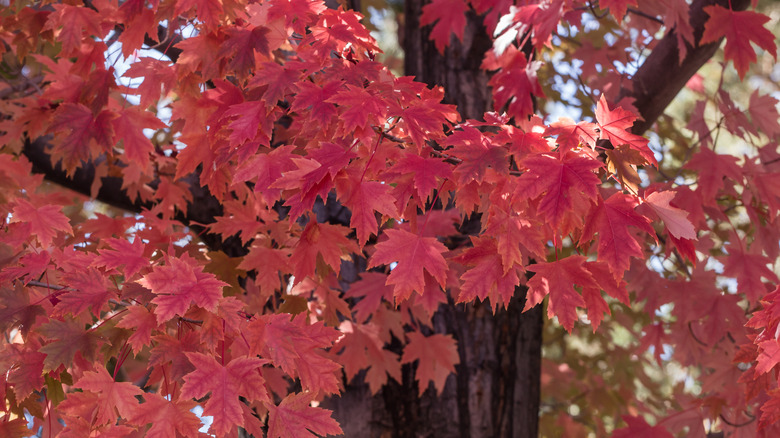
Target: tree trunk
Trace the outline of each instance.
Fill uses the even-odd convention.
[[[540,394],[542,327],[543,322],[541,305],[523,314],[526,289],[518,286],[515,296],[507,309],[492,313],[489,303],[455,305],[452,297],[447,305],[442,305],[434,319],[434,331],[451,334],[457,341],[460,361],[455,374],[449,378],[442,394],[438,396],[432,388],[419,397],[412,366],[408,364],[403,367],[403,382],[392,382],[373,398],[358,376],[341,397],[326,401],[323,406],[333,410],[347,437],[472,437],[533,437],[538,435],[538,417]],[[485,52],[490,48],[491,42],[479,18],[470,13],[462,43],[454,40],[442,56],[428,37],[430,27],[420,29],[419,20],[423,4],[422,0],[406,0],[401,42],[405,51],[405,73],[430,85],[444,86],[446,103],[456,104],[463,118],[481,119],[484,112],[492,109],[487,74],[479,68]]]

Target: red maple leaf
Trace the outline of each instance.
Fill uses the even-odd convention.
[[[560,225],[564,218],[580,206],[583,202],[576,202],[578,198],[595,201],[598,194],[597,186],[602,182],[593,172],[594,169],[601,167],[601,163],[591,158],[571,153],[545,153],[529,156],[521,162],[528,170],[518,179],[515,191],[515,196],[521,199],[542,197],[538,209],[554,227]]]
[[[95,425],[115,424],[118,416],[127,417],[133,415],[138,404],[136,397],[145,393],[140,388],[128,382],[116,382],[103,366],[98,365],[95,371],[86,371],[74,386],[98,395],[95,405],[97,409],[94,420]]]
[[[228,216],[225,215],[216,217],[216,221],[208,226],[210,232],[220,234],[224,237],[232,236],[238,234],[243,244],[245,244],[252,241],[263,227],[264,224],[262,220],[258,220],[258,216],[264,213],[265,210],[262,205],[258,205],[251,197],[248,197],[245,203],[237,200],[228,200],[224,201],[225,211],[232,213]]]
[[[345,293],[345,297],[358,298],[363,298],[352,307],[355,313],[355,321],[363,323],[373,314],[375,314],[381,304],[383,299],[388,302],[391,302],[393,298],[393,287],[386,285],[387,275],[376,272],[365,272],[360,274],[359,280],[351,284],[349,290]]]
[[[103,338],[93,330],[86,330],[77,322],[71,319],[66,319],[62,321],[54,320],[40,326],[36,331],[52,341],[41,347],[39,351],[47,355],[44,361],[44,371],[54,371],[61,365],[72,364],[77,352],[85,359],[90,360],[94,357],[98,345]]]
[[[289,314],[265,315],[249,324],[249,329],[245,335],[254,347],[249,351],[270,359],[273,365],[279,367],[290,376],[299,377],[303,388],[314,392],[335,393],[339,391],[339,378],[335,375],[341,366],[324,356],[323,348],[331,347],[333,342],[340,336],[339,332],[319,322],[308,326],[305,322],[305,314],[303,312],[291,322]]]
[[[98,249],[99,254],[95,259],[92,265],[104,267],[109,270],[113,270],[124,264],[123,274],[126,279],[130,279],[137,273],[149,265],[149,259],[144,255],[145,247],[141,239],[136,237],[132,243],[125,239],[108,238],[102,241],[108,244],[111,249]]]
[[[728,256],[717,257],[724,265],[723,274],[737,279],[739,292],[744,293],[748,300],[752,302],[756,302],[768,292],[767,287],[761,280],[762,277],[767,279],[771,282],[776,284],[780,281],[776,275],[768,266],[772,264],[772,260],[761,253],[755,244],[749,249],[745,249],[746,243],[736,235],[732,235],[731,242],[737,243],[728,245]]]
[[[758,90],[755,90],[750,97],[748,110],[750,114],[753,124],[758,132],[765,134],[768,138],[774,138],[780,134],[780,114],[778,114],[777,106],[778,100],[768,94],[761,96]]]
[[[762,414],[759,421],[758,430],[763,430],[768,426],[770,426],[780,420],[780,389],[767,390],[767,394],[770,398],[761,407]]]
[[[499,70],[489,81],[494,99],[494,108],[499,111],[508,104],[507,111],[508,115],[518,120],[524,119],[535,112],[533,96],[544,97],[543,91],[538,81],[537,73],[543,64],[538,61],[528,62],[525,54],[512,44],[497,59],[494,51],[488,51],[485,59],[482,64],[483,68],[490,70]]]
[[[124,328],[134,331],[127,340],[128,343],[136,354],[151,342],[152,331],[158,327],[158,324],[155,315],[143,306],[138,305],[128,307],[126,312],[122,315],[122,319],[115,325],[120,328]]]
[[[568,118],[561,118],[548,126],[545,130],[545,135],[553,135],[557,136],[556,141],[559,146],[565,150],[577,149],[581,144],[594,148],[599,137],[598,128],[597,124],[582,121],[577,123]]]
[[[497,251],[497,240],[487,237],[479,238],[471,237],[473,246],[455,260],[468,266],[474,266],[461,275],[462,284],[457,302],[470,302],[477,298],[483,301],[489,296],[494,313],[499,305],[506,307],[514,294],[515,288],[519,283],[516,268],[503,266],[501,254]]]
[[[118,38],[122,45],[122,53],[126,59],[132,59],[137,50],[141,50],[143,47],[145,36],[150,35],[152,39],[155,39],[157,32],[155,13],[151,8],[130,12],[126,9],[124,25],[124,30]],[[109,3],[108,8],[102,6],[107,3],[100,2],[102,5],[97,8],[104,17],[114,12],[115,5]]]
[[[593,332],[595,333],[604,317],[604,314],[610,315],[611,313],[608,303],[603,298],[599,289],[597,288],[588,287],[582,289],[582,298],[584,301],[584,305],[587,309],[587,316],[593,328]]]
[[[212,30],[216,29],[220,21],[224,16],[225,14],[220,0],[184,0],[177,2],[174,10],[176,15],[183,15],[196,8],[198,20],[204,24],[207,29]]]
[[[685,164],[684,168],[698,171],[697,192],[701,193],[701,199],[706,203],[715,203],[715,194],[724,187],[724,182],[730,180],[736,183],[742,182],[744,178],[742,170],[738,164],[738,159],[732,155],[718,154],[707,147],[703,147]]]
[[[343,431],[338,424],[330,415],[330,411],[320,408],[310,406],[315,394],[311,393],[293,393],[286,396],[278,406],[271,403],[264,403],[269,412],[268,427],[268,438],[286,438],[290,437],[313,438],[319,435],[342,435]]]
[[[718,5],[704,6],[703,10],[711,17],[705,24],[705,28],[701,38],[700,44],[705,44],[717,41],[722,37],[726,37],[726,44],[724,50],[724,59],[733,61],[740,78],[743,79],[749,68],[750,63],[755,62],[757,58],[755,50],[751,47],[751,41],[776,57],[775,35],[763,26],[770,20],[769,16],[752,11],[734,11]]]
[[[122,141],[124,152],[124,157],[123,161],[129,165],[138,166],[145,170],[149,162],[149,156],[154,151],[154,147],[150,141],[143,133],[143,129],[151,129],[155,130],[164,128],[167,126],[153,114],[133,107],[123,109],[119,112],[117,117],[110,120],[117,139]]]
[[[11,438],[25,438],[30,436],[30,430],[27,426],[28,421],[24,418],[17,418],[11,419],[11,413],[4,413],[0,418],[0,436]]]
[[[77,270],[67,273],[63,278],[63,282],[69,285],[68,289],[64,290],[62,294],[58,296],[59,301],[55,307],[55,314],[59,315],[69,313],[75,317],[83,313],[89,308],[95,316],[99,317],[102,307],[107,303],[109,299],[116,296],[116,292],[110,288],[106,278],[98,269],[92,267],[82,270]]]
[[[398,355],[383,348],[384,342],[380,339],[378,334],[381,329],[374,324],[355,324],[349,321],[344,321],[339,328],[344,335],[334,346],[332,350],[339,353],[338,360],[342,363],[347,380],[351,381],[358,372],[367,368],[366,379],[372,394],[376,393],[386,384],[388,375],[398,382],[402,381],[401,366]]]
[[[203,414],[215,416],[212,425],[215,433],[219,436],[225,435],[236,426],[242,426],[244,423],[240,397],[244,397],[252,401],[259,401],[266,402],[270,401],[260,370],[265,361],[255,357],[238,357],[231,360],[227,365],[221,364],[212,357],[201,353],[185,353],[190,362],[195,366],[195,370],[185,376],[180,397],[185,399],[194,398],[198,399],[210,394],[208,400],[205,404]]]
[[[629,297],[625,287],[625,283],[616,281],[605,262],[586,262],[586,268],[598,285],[592,284],[582,286],[582,294],[587,310],[588,319],[592,325],[594,334],[604,317],[604,314],[610,315],[611,311],[608,304],[602,297],[601,290],[603,290],[609,295],[617,299],[624,304],[629,305]]]
[[[351,319],[351,310],[347,302],[342,299],[337,280],[335,275],[331,275],[320,281],[316,281],[310,277],[307,277],[290,289],[288,296],[296,296],[300,297],[311,294],[316,298],[315,302],[309,304],[309,311],[319,314],[319,319],[329,326],[338,326],[341,320],[345,319]],[[343,315],[343,319],[339,317],[339,314]]]
[[[349,51],[353,51],[361,54],[366,52],[375,53],[380,51],[370,33],[360,22],[363,17],[360,13],[350,10],[326,9],[319,14],[317,25],[310,27],[310,35],[314,48],[324,54],[328,51],[334,50],[338,53]],[[298,10],[294,9],[294,15],[298,15]]]
[[[44,360],[46,355],[35,350],[39,346],[34,342],[27,342],[24,344],[10,344],[8,349],[6,350],[7,358],[10,362],[7,370],[6,379],[7,383],[13,386],[13,390],[18,400],[24,400],[34,391],[40,390],[43,386],[45,381],[43,376]]]
[[[188,203],[192,203],[193,195],[188,189],[187,183],[183,181],[175,181],[168,177],[161,177],[158,187],[154,194],[155,197],[160,200],[158,207],[161,211],[171,215],[178,210],[186,215]],[[205,175],[205,172],[200,175]]]
[[[462,41],[466,24],[466,13],[468,9],[467,3],[462,0],[435,0],[422,7],[422,14],[420,17],[420,25],[423,26],[436,23],[430,33],[432,39],[435,43],[436,48],[440,53],[444,53],[444,49],[450,43],[450,34],[453,33]]]
[[[629,5],[637,6],[637,0],[600,0],[598,5],[600,9],[609,9],[611,14],[620,22],[626,14],[628,9]]]
[[[383,264],[389,264],[397,262],[396,266],[392,269],[386,283],[395,286],[394,295],[397,301],[407,300],[415,290],[422,295],[425,286],[424,269],[436,279],[443,288],[446,279],[447,263],[441,254],[448,250],[443,244],[434,238],[421,236],[404,230],[389,229],[384,232],[388,239],[379,243],[375,246],[376,252],[369,258],[368,269]]]
[[[30,331],[33,327],[38,316],[47,314],[51,307],[43,308],[47,302],[40,299],[34,288],[24,288],[19,281],[15,287],[0,288],[0,327],[5,331],[13,327],[19,327],[23,338],[26,339]]]
[[[33,235],[44,248],[49,247],[58,231],[72,234],[73,232],[68,219],[61,211],[61,207],[54,205],[45,205],[38,207],[23,199],[20,198],[16,200],[16,206],[13,208],[11,222],[22,222],[29,226],[30,234]]]
[[[452,173],[452,166],[439,159],[422,157],[416,154],[410,153],[404,153],[402,158],[392,167],[392,171],[404,174],[411,174],[414,184],[414,186],[421,201],[426,201],[440,185],[440,181],[451,177]]]
[[[649,141],[645,138],[634,134],[629,131],[638,117],[632,113],[625,109],[620,107],[610,110],[605,97],[603,93],[597,105],[596,116],[600,130],[600,139],[606,139],[610,141],[614,147],[625,145],[640,152],[641,156],[650,164],[657,165],[657,161],[653,153],[648,146]]]
[[[268,118],[265,105],[259,101],[247,101],[232,105],[223,115],[223,119],[235,118],[228,126],[231,132],[228,138],[230,146],[237,146],[243,144],[248,141],[253,141],[257,138],[261,139],[260,143],[266,146],[269,146],[270,137],[260,129]]]
[[[447,303],[448,296],[441,287],[430,274],[425,272],[425,287],[423,293],[413,295],[409,301],[402,303],[402,306],[407,306],[414,315],[415,318],[419,318],[421,321],[428,321],[430,324],[430,319],[439,308],[441,303]],[[452,278],[455,276],[448,274],[448,284],[452,285],[457,282]],[[421,315],[421,310],[427,314],[427,320],[425,316]]]
[[[406,127],[406,131],[409,135],[416,146],[418,153],[421,152],[427,141],[436,140],[441,137],[443,137],[442,128],[448,121],[453,122],[457,120],[459,116],[457,112],[453,110],[453,106],[440,103],[441,96],[438,90],[432,90],[424,89],[422,92],[423,99],[418,100],[414,99],[411,105],[402,109],[399,113],[401,120],[401,125]],[[401,82],[397,79],[396,83]]]
[[[320,85],[316,85],[306,81],[299,82],[295,85],[299,91],[292,98],[291,111],[298,112],[307,110],[310,112],[311,120],[323,126],[327,126],[332,118],[338,113],[335,105],[329,101],[343,86],[343,82],[334,80]]]
[[[276,107],[279,100],[284,100],[287,95],[297,87],[296,83],[300,78],[301,70],[294,68],[286,68],[274,62],[264,62],[258,68],[253,71],[254,74],[250,82],[250,87],[265,87],[262,97],[266,107],[269,111]],[[300,98],[299,95],[296,100]]]
[[[616,277],[622,276],[623,272],[630,267],[630,257],[643,257],[642,247],[629,229],[630,225],[646,232],[651,236],[655,236],[649,220],[645,217],[635,212],[634,208],[638,205],[638,201],[632,196],[620,193],[615,193],[605,201],[599,197],[598,205],[594,207],[584,227],[580,242],[586,242],[592,239],[595,233],[598,232],[598,259],[606,262]]]
[[[247,254],[238,266],[238,268],[247,271],[254,270],[256,273],[255,283],[259,286],[262,292],[269,295],[281,287],[280,274],[286,274],[291,273],[291,269],[288,250],[276,249],[264,245],[270,245],[269,239],[257,239]]]
[[[362,181],[360,176],[354,174],[338,180],[336,185],[339,196],[345,206],[349,208],[351,212],[350,227],[355,228],[358,245],[362,247],[372,234],[377,234],[378,228],[376,213],[390,217],[395,217],[397,213],[395,198],[390,194],[391,186],[375,181]]]
[[[91,428],[91,423],[97,412],[98,394],[90,391],[82,391],[68,394],[64,401],[60,402],[59,409],[60,413],[68,419],[69,423],[63,434],[67,437],[67,433],[70,432],[72,436],[88,436]]]
[[[165,334],[159,334],[152,337],[152,348],[149,357],[149,363],[150,367],[158,367],[158,370],[164,368],[165,373],[164,377],[160,372],[156,373],[158,379],[168,379],[175,380],[180,379],[185,375],[193,370],[193,366],[184,353],[197,351],[202,348],[200,340],[197,332],[191,331],[176,337]],[[162,394],[170,394],[170,390],[163,389],[159,392]]]
[[[216,33],[207,32],[209,33],[200,33],[175,44],[176,48],[182,50],[176,63],[179,74],[198,71],[204,77],[214,77],[218,76],[221,69],[222,60],[217,57],[217,52],[221,46],[222,40]]]
[[[0,273],[0,281],[22,280],[25,285],[30,281],[40,278],[44,271],[49,268],[51,260],[49,252],[44,250],[37,253],[29,253],[19,258],[19,266],[5,266]]]
[[[696,232],[692,223],[687,219],[688,213],[669,204],[675,198],[675,192],[669,191],[655,192],[645,197],[645,200],[664,222],[668,231],[676,238],[693,240],[697,239]]]
[[[65,138],[55,143],[51,152],[53,161],[62,162],[63,166],[68,174],[72,175],[76,168],[81,165],[82,161],[88,161],[104,152],[109,152],[115,143],[110,121],[116,115],[109,111],[101,111],[96,118],[90,109],[80,103],[63,103],[56,111],[49,129],[50,132],[69,131]]]
[[[653,351],[653,355],[657,363],[661,365],[661,356],[664,351],[664,344],[669,344],[669,335],[666,331],[663,324],[659,323],[646,325],[642,332],[644,332],[639,346],[637,346],[636,351],[640,353],[647,351],[652,347]]]
[[[234,70],[240,75],[243,76],[255,70],[255,51],[263,55],[269,55],[269,44],[266,36],[270,30],[262,26],[247,28],[234,26],[227,27],[225,31],[228,36],[222,44],[216,57],[233,57],[229,62],[229,67]],[[199,0],[202,2],[207,0]]]
[[[481,183],[488,167],[500,173],[506,173],[508,166],[507,158],[508,152],[506,148],[502,146],[494,145],[491,140],[474,127],[464,127],[463,131],[456,131],[447,138],[446,144],[454,146],[447,151],[463,161],[453,170],[460,185],[464,185],[473,180]]]
[[[576,307],[584,307],[586,303],[582,296],[573,288],[575,284],[585,287],[598,288],[590,272],[584,267],[585,257],[576,255],[552,262],[542,262],[528,266],[528,270],[536,273],[528,282],[528,291],[526,303],[523,310],[527,311],[541,302],[545,296],[549,295],[548,317],[557,316],[561,324],[570,333],[577,318]]]
[[[146,108],[157,103],[160,98],[165,96],[173,90],[177,84],[177,76],[175,70],[166,67],[169,63],[166,61],[156,59],[152,57],[141,57],[135,62],[129,65],[129,69],[124,72],[123,76],[129,78],[144,78],[131,92],[140,95],[140,99],[139,108]]]
[[[43,30],[52,29],[56,29],[61,26],[62,27],[56,40],[62,43],[62,56],[71,56],[81,44],[84,33],[91,36],[101,38],[106,35],[101,28],[101,15],[94,9],[84,6],[76,6],[65,4],[57,4],[53,6],[56,12],[50,14]]]
[[[280,197],[281,189],[270,187],[286,172],[295,169],[296,165],[292,162],[294,146],[289,145],[274,148],[270,153],[262,154],[257,154],[238,167],[233,177],[233,184],[243,183],[244,181],[254,180],[254,192],[262,196],[260,198],[270,205]]]
[[[450,374],[455,372],[455,367],[460,361],[456,342],[451,335],[435,334],[427,337],[418,332],[408,332],[409,342],[404,349],[401,363],[408,363],[419,360],[416,372],[416,378],[420,396],[424,393],[431,381],[439,394],[443,391],[446,379]]]
[[[335,104],[339,107],[340,133],[351,133],[358,129],[362,130],[368,125],[381,125],[385,119],[388,110],[387,105],[383,98],[367,89],[347,84],[346,87],[325,101]]]
[[[294,195],[289,196],[285,204],[292,208],[288,214],[293,218],[297,218],[305,212],[311,209],[317,196],[327,200],[327,193],[332,189],[336,175],[348,166],[355,153],[349,149],[335,143],[323,142],[318,149],[309,151],[308,158],[292,158],[291,160],[298,169],[286,172],[270,187],[292,190]]]
[[[524,257],[534,256],[539,259],[543,259],[546,255],[543,241],[542,232],[540,228],[513,209],[499,207],[497,203],[493,203],[489,208],[485,233],[497,239],[496,248],[505,272],[511,269],[516,265],[524,265]]]
[[[151,273],[145,275],[138,283],[150,289],[157,295],[152,301],[158,307],[154,310],[159,323],[167,322],[177,314],[184,315],[192,303],[210,311],[215,311],[222,295],[222,288],[229,285],[217,279],[213,274],[207,273],[198,265],[196,260],[184,254],[181,258],[166,256],[166,265],[155,267]]]
[[[201,421],[192,411],[198,404],[194,401],[180,398],[176,401],[170,401],[155,393],[145,392],[143,396],[145,402],[137,406],[134,414],[127,419],[130,424],[145,426],[151,423],[151,427],[144,432],[146,437],[170,437],[177,436],[177,433],[187,437],[198,437]]]
[[[269,20],[283,18],[286,26],[290,27],[296,32],[300,34],[305,34],[308,26],[314,24],[317,20],[327,9],[326,5],[322,3],[313,3],[306,0],[288,0],[278,3],[271,3],[268,13]]]
[[[321,224],[311,220],[304,229],[299,240],[292,253],[290,260],[293,265],[293,274],[298,282],[309,276],[313,276],[318,265],[318,260],[321,260],[337,274],[340,273],[341,259],[344,254],[358,252],[357,244],[346,237],[350,230],[342,225],[333,225],[325,223]]]

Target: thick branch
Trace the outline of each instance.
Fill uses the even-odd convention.
[[[49,181],[60,185],[87,196],[91,196],[91,188],[95,174],[95,168],[92,162],[77,169],[72,177],[68,177],[65,171],[52,165],[49,153],[46,150],[50,140],[50,136],[44,136],[32,141],[27,140],[22,152],[29,159],[33,166],[33,172],[43,174]],[[97,199],[112,206],[132,212],[139,212],[145,207],[151,207],[151,205],[144,206],[140,201],[133,202],[122,189],[122,179],[117,177],[104,177],[102,180],[103,184],[98,194]]]
[[[644,120],[636,123],[633,127],[633,133],[641,135],[650,128],[692,76],[715,54],[722,40],[704,45],[697,44],[704,31],[704,25],[709,18],[702,8],[712,5],[718,5],[728,8],[730,3],[733,10],[746,10],[751,0],[695,0],[690,8],[690,22],[694,30],[695,46],[688,45],[686,57],[680,63],[676,31],[672,30],[662,39],[633,77],[633,91],[624,89],[623,96],[634,96],[636,106]]]
[[[193,174],[188,177],[188,181],[193,200],[188,206],[186,215],[180,212],[176,213],[176,219],[199,234],[208,247],[214,250],[219,249],[232,256],[244,255],[246,252],[238,240],[234,238],[229,238],[222,242],[218,235],[204,233],[204,228],[201,224],[209,224],[214,222],[216,217],[223,214],[222,205],[211,195],[207,189],[200,186],[197,175]],[[52,165],[49,153],[46,150],[51,139],[48,136],[25,142],[23,153],[32,163],[34,172],[44,174],[47,180],[87,196],[91,196],[91,188],[95,175],[95,167],[93,163],[87,163],[75,171],[71,178],[61,167]],[[107,176],[102,178],[102,185],[97,195],[96,199],[112,206],[132,212],[139,212],[145,208],[149,209],[153,207],[152,203],[145,203],[140,200],[132,200],[122,188],[122,178]]]

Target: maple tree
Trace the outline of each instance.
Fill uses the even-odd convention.
[[[329,6],[317,0],[103,0],[56,2],[13,1],[0,12],[3,85],[0,89],[0,207],[6,219],[0,232],[0,316],[4,399],[0,436],[199,436],[205,417],[211,435],[308,436],[377,434],[377,428],[403,437],[432,430],[445,436],[551,435],[678,436],[775,436],[780,430],[780,326],[778,265],[780,254],[780,120],[771,82],[745,99],[730,90],[770,69],[777,50],[767,14],[747,0],[545,0],[541,1],[461,0],[406,1],[402,21],[406,77],[386,68],[357,2]],[[686,83],[685,119],[663,114]],[[384,411],[379,420],[351,414],[374,408]],[[561,115],[561,101],[578,121]]]

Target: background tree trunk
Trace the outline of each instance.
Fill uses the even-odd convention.
[[[412,364],[403,365],[403,382],[392,382],[373,398],[358,376],[340,398],[329,399],[323,406],[333,410],[347,437],[471,437],[533,437],[538,435],[538,419],[540,392],[542,329],[543,320],[541,305],[523,314],[526,289],[519,286],[509,308],[492,313],[489,303],[462,305],[455,305],[452,296],[447,306],[441,306],[434,320],[434,331],[450,334],[457,340],[460,362],[456,368],[457,374],[449,378],[442,394],[437,396],[431,387],[420,398]],[[493,109],[487,74],[479,68],[485,52],[490,48],[491,42],[478,16],[469,14],[463,42],[453,40],[442,56],[429,38],[430,27],[420,28],[419,20],[424,2],[420,0],[406,0],[401,39],[405,54],[405,74],[415,76],[417,81],[444,86],[446,103],[456,104],[463,119],[481,119],[484,112]],[[479,231],[479,223],[475,221],[460,230],[465,233]]]

